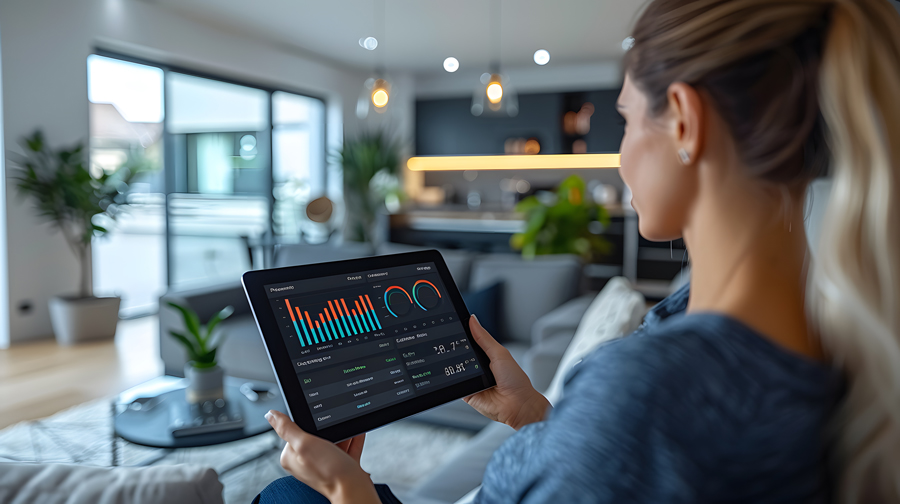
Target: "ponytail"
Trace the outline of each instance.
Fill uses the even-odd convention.
[[[900,17],[886,0],[837,0],[832,10],[819,73],[819,104],[831,153],[832,192],[825,214],[807,291],[807,301],[813,321],[827,350],[848,377],[848,389],[834,423],[834,456],[837,503],[900,503]]]

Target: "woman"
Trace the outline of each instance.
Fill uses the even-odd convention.
[[[474,319],[469,322],[475,339],[489,355],[498,386],[466,399],[477,410],[518,430],[492,457],[476,502],[887,502],[900,502],[900,114],[900,17],[887,0],[655,0],[644,10],[633,31],[634,44],[625,57],[625,82],[617,105],[627,124],[621,147],[621,176],[631,189],[642,235],[652,240],[684,239],[694,264],[691,284],[653,308],[638,333],[600,347],[569,374],[563,401],[553,411],[509,355]],[[359,465],[363,436],[335,446],[301,431],[283,415],[274,413],[270,420],[287,443],[281,464],[299,480],[280,480],[261,494],[262,502],[290,493],[296,502],[369,503],[396,501],[385,487],[376,488]],[[814,261],[810,258],[803,223],[804,194],[810,180],[829,171],[834,185]]]

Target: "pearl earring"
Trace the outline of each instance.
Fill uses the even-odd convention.
[[[690,156],[686,150],[683,148],[678,149],[678,154],[683,164],[688,164],[690,161]]]

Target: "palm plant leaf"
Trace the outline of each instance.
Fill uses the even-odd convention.
[[[169,334],[182,344],[185,348],[189,355],[190,360],[197,360],[198,356],[198,352],[196,347],[192,341],[188,337],[183,334],[176,331],[170,330]]]
[[[173,302],[168,302],[167,305],[177,310],[181,313],[183,319],[187,330],[198,342],[202,341],[199,318],[193,310]]]
[[[205,340],[208,342],[218,324],[233,314],[234,310],[233,306],[229,305],[221,310],[212,317],[206,326]],[[219,345],[212,346],[214,345],[207,344],[207,348],[214,348]]]

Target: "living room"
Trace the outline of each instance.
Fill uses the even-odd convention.
[[[246,281],[244,274],[438,249],[465,312],[478,315],[465,331],[478,348],[498,342],[548,409],[541,422],[589,400],[573,397],[576,371],[605,344],[664,321],[677,297],[698,319],[711,312],[824,367],[854,353],[834,341],[814,294],[837,266],[817,250],[838,250],[845,216],[830,205],[834,192],[845,206],[884,200],[869,193],[854,199],[832,186],[841,179],[838,130],[819,85],[798,79],[783,107],[815,102],[815,111],[780,115],[782,138],[804,131],[805,144],[760,136],[757,150],[734,138],[763,134],[739,121],[767,120],[725,99],[742,79],[718,79],[687,70],[659,86],[682,61],[720,53],[691,47],[653,66],[647,62],[677,43],[650,47],[655,35],[702,44],[702,39],[651,21],[666,2],[497,0],[444,3],[403,0],[354,0],[349,2],[200,0],[4,0],[0,5],[0,148],[5,200],[0,209],[0,502],[249,503],[286,478],[322,490],[285,460],[293,445],[269,410],[295,415]],[[452,401],[370,430],[356,462],[372,479],[408,503],[490,502],[491,468],[523,431],[456,395]],[[283,299],[301,346],[356,336],[375,338],[383,320],[432,307],[427,300],[448,288],[422,280],[427,286],[392,307],[387,290],[374,299],[296,308]],[[771,47],[791,47],[806,66],[800,44],[771,32]],[[900,10],[893,0],[848,0],[876,9]],[[864,272],[859,291],[895,277]],[[844,241],[885,246],[874,231]],[[857,215],[895,215],[897,207],[884,204]],[[784,315],[757,304],[758,299],[797,309]],[[804,167],[800,174],[768,175],[795,161]],[[747,168],[738,175],[716,170],[720,160]],[[895,286],[886,281],[877,294],[859,299],[888,299]],[[898,340],[896,320],[873,329]],[[865,262],[892,271],[876,249]],[[759,110],[779,102],[758,89]],[[884,120],[885,138],[896,139],[895,123]],[[641,451],[654,448],[652,432],[640,440]],[[836,161],[821,169],[817,148]],[[737,59],[721,66],[734,69],[750,60]],[[885,166],[900,170],[895,153]],[[741,0],[715,0],[722,9]]]

